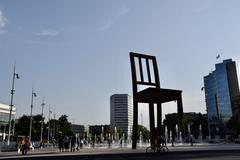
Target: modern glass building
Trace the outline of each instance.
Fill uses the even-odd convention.
[[[232,106],[234,98],[238,93],[239,95],[239,88],[237,71],[236,64],[232,59],[226,59],[228,60],[223,60],[223,62],[215,65],[215,70],[213,71],[208,75],[204,77],[204,84],[205,92],[206,104],[208,119],[209,124],[212,125],[216,125],[220,123],[224,123],[230,119],[232,117],[233,113]]]

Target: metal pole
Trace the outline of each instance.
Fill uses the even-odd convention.
[[[54,119],[53,124],[54,122],[53,127],[53,136],[55,139],[55,117],[56,115],[54,111]]]
[[[41,105],[42,106],[42,110],[41,117],[42,115],[41,126],[41,132],[40,141],[42,144],[43,131],[43,118],[44,120],[43,115],[43,110],[45,105],[44,100],[44,98]]]
[[[50,135],[50,111],[51,113],[50,108],[49,106],[49,110],[48,123],[49,123],[48,126],[48,143],[49,145]]]
[[[31,137],[32,125],[32,116],[33,102],[33,94],[34,96],[33,87],[32,89],[32,93],[31,100],[31,104],[30,109],[31,107],[30,120],[30,124],[29,137],[29,141],[31,141]]]
[[[15,75],[16,77],[15,68],[15,63],[14,65],[13,79],[12,83],[11,96],[10,112],[9,116],[9,120],[8,124],[9,124],[8,134],[8,138],[7,145],[11,144],[10,143],[10,139],[11,129],[11,123],[12,113],[13,101],[14,89]]]

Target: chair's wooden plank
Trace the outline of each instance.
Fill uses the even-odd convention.
[[[136,83],[141,85],[145,85],[156,86],[156,84],[155,83],[151,83],[138,81]]]
[[[141,82],[144,82],[144,79],[142,66],[142,62],[140,57],[138,57],[139,64],[140,74]]]
[[[157,88],[160,88],[160,82],[159,77],[157,64],[155,56],[152,60],[153,64],[155,79],[155,81]]]
[[[148,81],[149,83],[153,83],[151,81],[151,74],[149,64],[149,59],[146,59],[146,65],[147,69]]]

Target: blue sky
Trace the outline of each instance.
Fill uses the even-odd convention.
[[[109,124],[110,95],[117,93],[125,93],[132,94],[129,58],[128,53],[132,51],[156,55],[160,74],[161,87],[166,88],[179,89],[183,90],[183,97],[184,111],[205,112],[204,93],[200,91],[203,84],[203,76],[207,75],[209,71],[214,69],[214,64],[226,58],[232,58],[236,61],[240,62],[240,20],[239,1],[215,0],[179,0],[152,0],[148,1],[138,0],[104,0],[100,1],[96,0],[51,0],[33,1],[29,0],[15,1],[10,0],[6,1],[0,0],[0,73],[1,77],[0,90],[0,103],[10,104],[10,92],[14,60],[16,63],[16,70],[22,78],[16,81],[14,102],[19,116],[30,113],[31,91],[33,85],[38,96],[34,101],[34,113],[40,113],[41,109],[40,104],[44,96],[47,104],[45,111],[46,116],[49,105],[56,113],[57,117],[62,114],[67,114],[71,122],[83,124]],[[176,103],[164,104],[164,113],[176,112]],[[145,126],[147,124],[148,111],[143,105],[140,110],[143,114]],[[216,60],[217,54],[221,54],[221,58]]]

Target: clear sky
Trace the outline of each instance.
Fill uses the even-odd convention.
[[[236,0],[164,0],[75,0],[43,0],[39,1],[25,0],[18,1],[8,0],[0,0],[0,73],[1,77],[0,90],[0,103],[10,104],[10,94],[14,61],[16,61],[16,71],[22,79],[16,80],[14,102],[17,109],[17,116],[30,113],[31,93],[32,85],[37,93],[34,103],[33,114],[40,113],[43,96],[46,101],[45,116],[49,105],[56,113],[57,117],[62,114],[67,114],[71,122],[82,124],[108,124],[110,120],[110,95],[117,93],[127,93],[132,95],[129,53],[132,51],[156,55],[160,74],[161,87],[166,88],[179,89],[183,90],[183,96],[184,112],[192,111],[205,113],[204,94],[201,90],[204,76],[214,69],[214,64],[230,57],[235,61],[240,62],[240,9],[239,11],[240,1]],[[176,112],[176,103],[164,104],[164,113]],[[148,110],[143,106],[140,110],[143,114],[144,124],[147,124]],[[221,55],[220,59],[216,60],[217,54]]]

